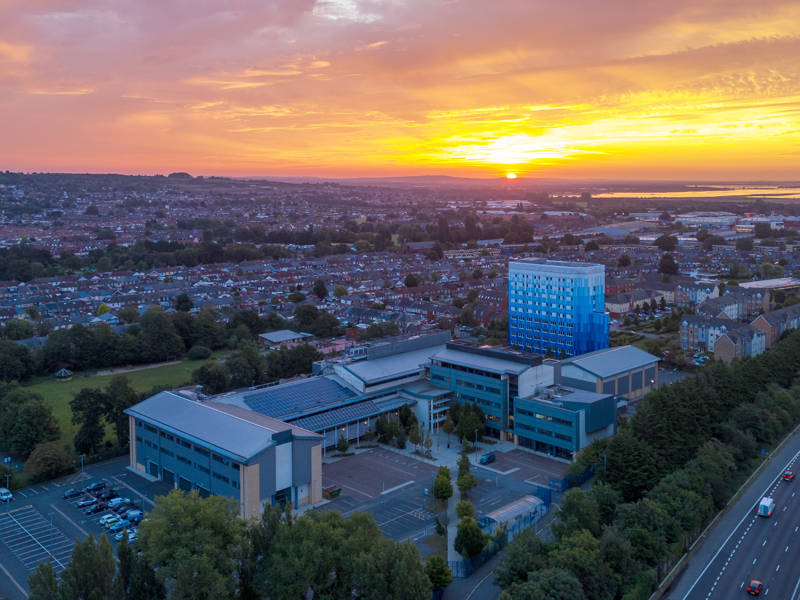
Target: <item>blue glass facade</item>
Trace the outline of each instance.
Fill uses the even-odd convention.
[[[525,259],[509,262],[509,341],[511,346],[523,350],[545,354],[550,353],[556,357],[577,355],[608,347],[609,318],[605,310],[605,267],[600,264],[534,259]]]

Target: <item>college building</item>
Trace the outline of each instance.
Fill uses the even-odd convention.
[[[238,501],[242,518],[259,518],[265,505],[290,504],[293,508],[322,501],[321,453],[322,439],[319,434],[235,406],[194,400],[175,392],[161,392],[125,410],[129,417],[130,435],[130,467],[139,473],[185,491],[196,490],[204,497],[212,494],[225,496]]]
[[[557,365],[556,382],[570,388],[604,394],[610,394],[631,400],[638,399],[659,386],[659,358],[631,345],[608,348],[563,360]]]
[[[583,263],[538,259],[522,259],[509,262],[509,344],[515,348],[531,352],[551,355],[558,358],[577,355],[608,347],[609,339],[609,317],[605,310],[605,268],[603,264]]]

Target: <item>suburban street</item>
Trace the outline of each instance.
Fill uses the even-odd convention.
[[[712,531],[666,597],[672,600],[728,599],[748,596],[745,589],[752,578],[764,583],[764,595],[782,600],[796,600],[800,591],[800,488],[797,481],[785,482],[779,477],[786,468],[796,472],[800,464],[800,434],[795,434],[764,470],[744,492],[739,500]],[[756,507],[762,496],[771,496],[776,504],[772,517],[763,518],[756,515]]]

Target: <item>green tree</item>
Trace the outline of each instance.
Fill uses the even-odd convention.
[[[35,371],[34,361],[30,351],[27,347],[23,346],[12,341],[4,340],[0,340],[0,364],[3,366],[0,369],[0,381],[24,381],[33,375]]]
[[[117,574],[114,580],[112,597],[116,600],[161,600],[165,598],[166,593],[162,584],[158,582],[155,572],[142,555],[132,549],[127,540],[127,535],[117,545],[118,569]]]
[[[453,495],[453,490],[449,468],[442,466],[438,470],[437,474],[434,480],[433,489],[433,494],[436,499],[445,501]]]
[[[360,599],[367,600],[429,600],[431,596],[431,583],[421,563],[417,549],[411,542],[400,543],[380,538],[374,542],[369,550],[361,552],[354,574],[354,586]]]
[[[429,579],[433,590],[442,590],[452,583],[452,574],[444,558],[438,554],[432,554],[428,559],[425,565],[425,572]]]
[[[10,340],[21,340],[33,337],[34,333],[34,329],[33,324],[26,320],[20,319],[9,319],[5,324],[0,331],[4,337]]]
[[[588,252],[592,251],[596,251],[600,249],[600,247],[597,241],[595,240],[591,240],[585,244],[584,249],[584,250]]]
[[[343,453],[347,451],[349,447],[349,442],[346,437],[340,435],[337,444],[337,450]]]
[[[495,582],[500,588],[507,589],[517,583],[527,582],[530,574],[546,567],[547,563],[547,546],[543,543],[534,530],[529,528],[521,531],[508,545],[501,555],[500,560],[495,568]]]
[[[622,494],[623,500],[628,501],[635,501],[655,484],[659,476],[658,457],[651,446],[639,440],[630,430],[622,429],[610,441],[607,447],[606,462],[606,481]]]
[[[658,248],[663,252],[670,252],[677,248],[678,242],[677,237],[668,235],[669,234],[664,234],[656,239],[654,245]]]
[[[462,453],[458,463],[458,475],[456,483],[462,495],[464,495],[478,485],[478,481],[474,474],[471,473],[471,467],[467,453]]]
[[[317,279],[313,286],[313,293],[321,300],[325,299],[328,295],[328,289],[323,279]]]
[[[96,541],[91,533],[82,541],[76,541],[69,565],[62,572],[60,579],[61,596],[66,599],[104,600],[113,597],[113,584],[116,568],[113,551],[109,542],[104,533]]]
[[[178,335],[170,318],[160,307],[150,307],[140,318],[138,324],[139,329],[138,340],[141,345],[142,358],[143,362],[161,362],[177,358],[183,355],[185,348],[184,342]]]
[[[456,506],[456,513],[459,519],[474,518],[475,514],[475,507],[471,502],[467,501],[460,501]]]
[[[772,231],[771,224],[765,221],[759,221],[754,224],[754,235],[759,238],[767,238],[772,235]]]
[[[61,442],[54,441],[37,445],[26,461],[25,470],[31,477],[33,481],[44,481],[55,478],[71,471],[73,467],[73,462],[72,458]]]
[[[304,301],[306,297],[302,292],[298,291],[292,291],[287,297],[288,301],[296,304],[300,303]]]
[[[60,435],[60,430],[56,421],[53,416],[51,407],[44,404],[38,397],[34,397],[17,408],[6,444],[13,455],[25,458],[29,456],[37,445],[58,439]]]
[[[658,270],[663,274],[668,275],[675,275],[679,273],[679,268],[672,255],[668,253],[664,253],[661,258],[659,264]]]
[[[176,490],[163,497],[159,497],[147,520],[140,523],[138,543],[146,559],[155,569],[159,582],[166,582],[172,598],[199,600],[233,597],[235,582],[232,576],[245,543],[244,524],[238,517],[238,504],[231,500],[220,496],[200,497],[196,490],[187,494]]]
[[[98,307],[95,314],[98,316],[100,316],[107,313],[111,311],[111,309],[107,304],[103,303],[101,303]]]
[[[405,287],[409,288],[413,288],[418,286],[420,282],[418,277],[415,274],[411,273],[405,276],[404,283]]]
[[[558,510],[557,519],[553,526],[553,532],[556,537],[561,539],[586,528],[593,536],[599,536],[601,532],[601,527],[599,511],[594,498],[588,493],[578,488],[572,488],[566,492],[562,503]]]
[[[177,311],[184,312],[189,312],[194,306],[193,302],[186,292],[180,294],[176,297],[174,302],[174,306]]]
[[[127,376],[122,374],[113,376],[106,387],[105,396],[104,416],[107,423],[113,427],[119,444],[124,446],[128,443],[129,433],[129,417],[123,412],[139,401],[139,396],[131,386]]]
[[[753,251],[753,242],[752,238],[738,238],[735,244],[736,250],[741,251]]]
[[[454,543],[455,550],[464,557],[470,560],[479,554],[485,546],[488,540],[488,536],[482,532],[476,521],[472,518],[464,518],[458,524],[456,537]]]
[[[338,298],[341,298],[348,295],[348,292],[346,287],[342,285],[336,285],[334,288],[333,295]]]
[[[516,583],[500,595],[499,600],[540,600],[544,599],[551,600],[586,600],[581,582],[568,570],[561,568],[549,568],[532,572],[528,580],[522,583]]]
[[[630,256],[626,255],[622,255],[618,260],[618,267],[624,268],[630,266],[632,261],[631,262]]]
[[[600,542],[586,530],[582,530],[562,539],[549,555],[551,566],[571,571],[582,585],[587,600],[613,600],[616,594],[618,585],[615,577],[608,565],[603,561]]]
[[[56,600],[60,598],[60,591],[59,584],[56,573],[50,561],[41,561],[28,578],[28,586],[30,590],[29,600]]]
[[[419,430],[418,423],[414,422],[410,425],[409,430],[408,439],[415,447],[417,449],[422,440]]]
[[[98,414],[94,413],[87,416],[76,433],[73,440],[75,448],[79,453],[92,455],[97,453],[98,448],[102,442],[105,434],[105,431]]]

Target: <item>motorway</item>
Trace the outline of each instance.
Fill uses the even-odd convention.
[[[780,475],[787,468],[797,473],[800,468],[800,435],[795,435],[767,466],[762,474],[749,486],[730,512],[725,515],[692,560],[667,597],[671,600],[727,600],[750,597],[745,589],[752,578],[764,582],[764,596],[778,600],[800,600],[800,480],[789,482],[782,481]],[[771,496],[776,505],[771,518],[756,516],[756,505],[762,496]]]

